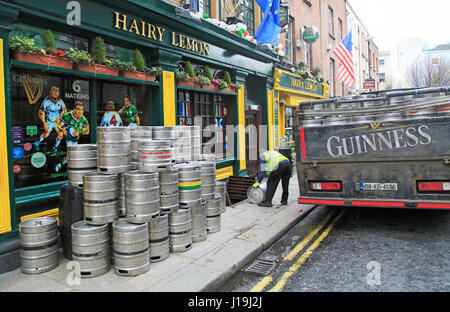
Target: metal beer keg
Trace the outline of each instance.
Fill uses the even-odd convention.
[[[130,127],[97,127],[97,155],[98,171],[104,173],[122,173],[131,170],[131,150]]]
[[[129,222],[140,223],[149,222],[152,216],[158,214],[160,210],[159,203],[160,205],[160,199],[159,176],[158,172],[146,173],[142,173],[138,171],[133,171],[125,173],[125,188],[126,194],[125,198],[126,206],[126,218]]]
[[[160,209],[162,212],[169,213],[174,210],[178,209],[179,202],[178,177],[178,168],[170,167],[168,168],[162,168],[158,169],[159,175],[160,197]]]
[[[207,231],[209,234],[219,232],[221,228],[221,197],[219,194],[215,194],[215,195],[214,199],[208,200],[206,202],[207,225]]]
[[[192,245],[192,235],[191,231],[192,227],[192,223],[191,208],[185,209],[179,209],[169,214],[169,234],[170,252],[183,252],[191,249]]]
[[[150,126],[137,126],[139,127],[134,127],[130,128],[130,135],[131,143],[130,147],[131,151],[131,169],[134,170],[138,169],[138,158],[139,160],[138,154],[139,150],[138,149],[138,144],[139,140],[143,140],[144,139],[151,140],[152,138],[152,127]]]
[[[169,215],[164,213],[159,215],[153,216],[151,221],[149,223],[149,234],[150,256],[150,262],[159,262],[164,260],[168,258],[170,253],[169,238],[169,220],[168,222]]]
[[[138,140],[138,168],[140,172],[152,172],[156,171],[160,167],[166,167],[173,163],[171,142],[168,140]]]
[[[116,174],[107,175],[98,173],[90,173],[83,176],[84,186],[83,190],[84,204],[83,202],[84,210],[84,219],[90,224],[98,225],[113,222],[118,218],[118,200],[120,191],[118,175]]]
[[[20,243],[21,247],[19,253],[19,258],[22,272],[28,274],[37,274],[49,271],[57,267],[59,263],[58,252],[58,236],[56,219],[51,217],[40,217],[23,221],[19,223]]]
[[[72,224],[72,244],[73,260],[80,262],[80,277],[94,277],[102,275],[108,272],[110,267],[110,246],[108,224],[100,225],[90,225],[85,220]]]
[[[136,224],[127,222],[124,218],[113,223],[112,227],[113,229],[114,265],[116,274],[126,276],[135,276],[144,273],[150,269],[149,236],[148,223]]]
[[[188,202],[193,200],[197,200],[201,198],[201,189],[202,185],[201,174],[201,169],[199,165],[188,163],[190,164],[178,164],[173,167],[178,168],[179,192],[179,202]]]
[[[81,187],[83,186],[83,175],[88,173],[97,171],[97,144],[77,144],[75,145],[67,145],[67,153],[68,181],[71,185]]]

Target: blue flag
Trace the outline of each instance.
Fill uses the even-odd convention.
[[[280,0],[256,0],[258,4],[261,8],[264,13],[264,16],[254,36],[258,43],[259,44],[265,44],[265,43],[274,45],[278,44],[278,42],[281,30],[280,23],[279,4]]]

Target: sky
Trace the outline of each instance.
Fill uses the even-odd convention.
[[[424,44],[429,44],[433,45],[446,43],[450,43],[450,0],[348,0],[348,1],[367,30],[380,51],[394,50],[401,37],[421,37]]]

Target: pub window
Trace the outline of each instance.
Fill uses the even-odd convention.
[[[90,143],[90,131],[92,127],[89,116],[90,99],[89,88],[89,80],[26,70],[12,69],[11,74],[11,108],[12,122],[11,133],[13,148],[13,160],[14,188],[20,188],[45,184],[60,181],[67,179],[67,166],[66,149],[67,145]],[[81,105],[75,105],[75,101],[80,101]]]
[[[249,101],[256,102],[257,98],[257,88],[256,83],[250,80],[246,80],[245,85],[245,98]]]
[[[139,125],[141,126],[148,125],[149,105],[146,105],[145,100],[147,97],[147,86],[141,86],[107,82],[99,82],[99,93],[97,112],[97,125],[110,126],[135,126]],[[108,106],[108,102],[112,101],[114,105]],[[125,97],[129,97],[129,101]]]
[[[209,93],[188,91],[186,90],[178,90],[177,99],[177,125],[199,125],[203,131],[208,126],[213,126],[209,128],[210,132],[206,136],[202,136],[202,153],[210,153],[207,149],[207,145],[212,138],[216,144],[211,150],[216,154],[216,158],[221,159],[226,157],[228,137],[226,131],[226,125],[232,125],[231,106],[233,96]]]

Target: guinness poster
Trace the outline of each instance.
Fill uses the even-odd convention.
[[[75,78],[70,78],[52,74],[43,74],[33,71],[17,70],[11,72],[11,110],[12,116],[13,162],[14,182],[15,188],[19,188],[55,182],[67,179],[67,154],[66,149],[67,145],[90,143],[89,114],[89,81]]]

